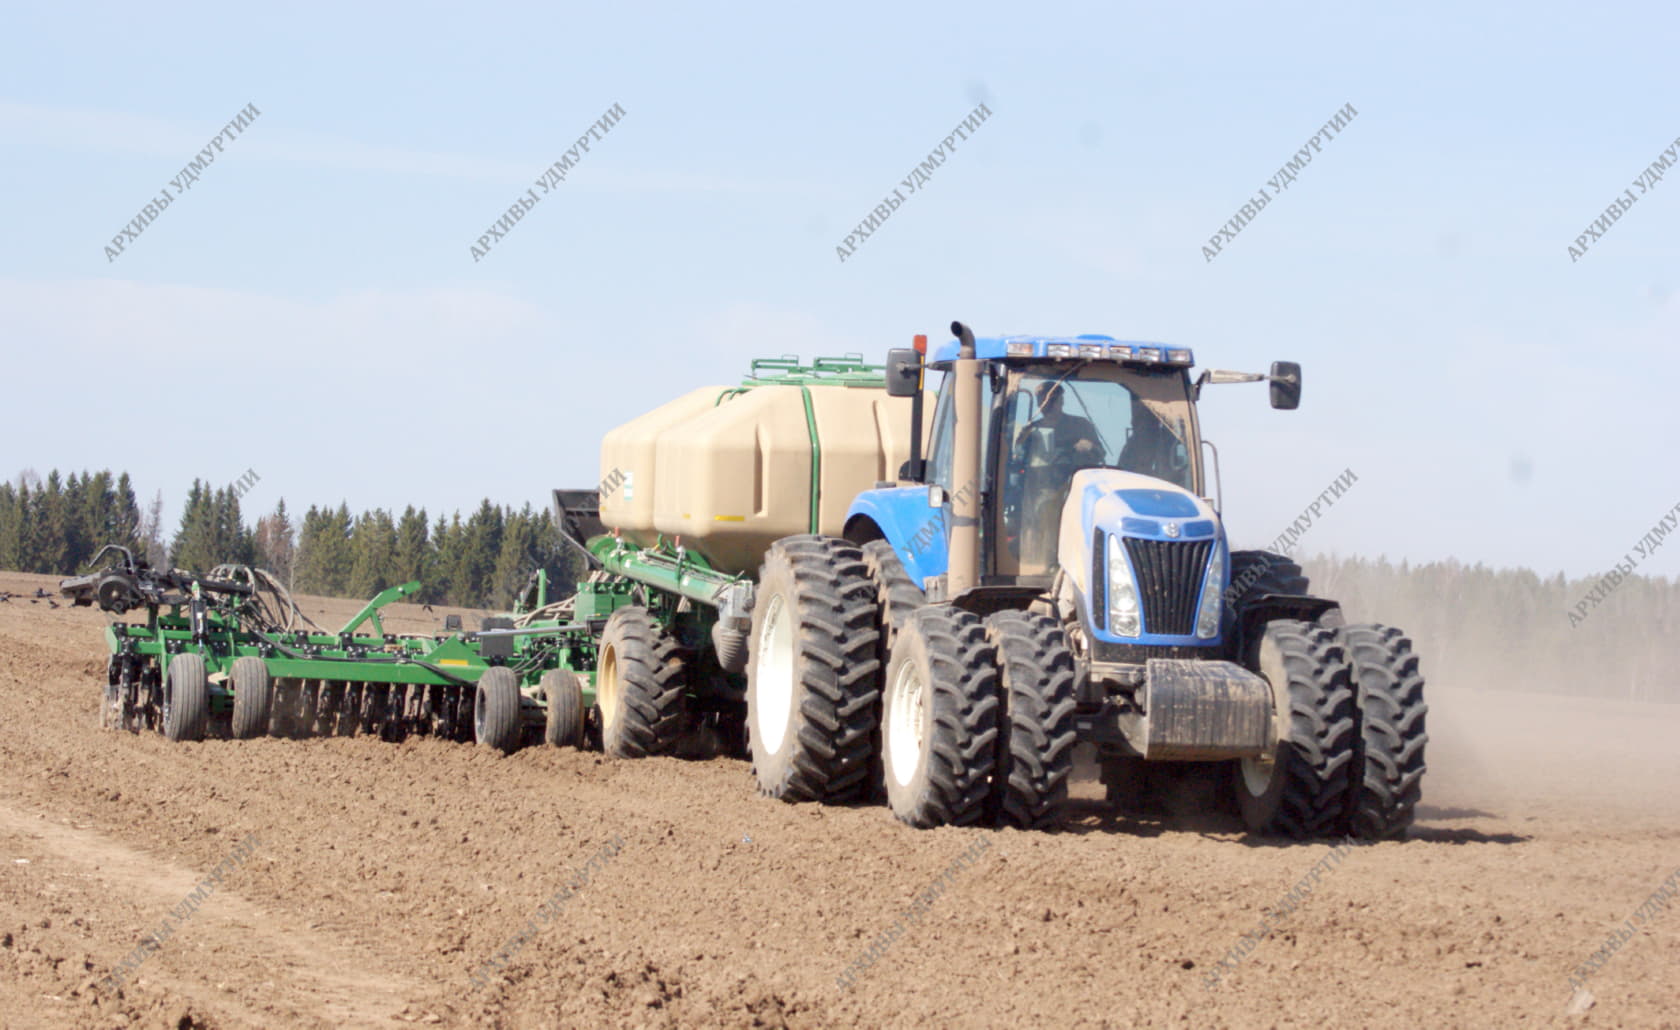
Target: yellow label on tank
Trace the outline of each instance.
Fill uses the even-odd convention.
[[[471,663],[467,660],[461,659],[439,659],[435,664],[454,666],[467,666]]]

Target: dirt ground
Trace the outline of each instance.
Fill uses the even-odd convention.
[[[1531,1026],[1680,1027],[1680,898],[1643,925],[1575,994],[1566,980],[1680,868],[1680,707],[1580,701],[1506,691],[1433,691],[1425,801],[1412,840],[1349,849],[1252,838],[1225,817],[1144,818],[1109,811],[1087,783],[1063,833],[904,828],[881,807],[792,806],[756,798],[745,762],[610,761],[594,753],[533,747],[509,756],[428,739],[216,740],[184,745],[96,728],[103,665],[102,614],[15,598],[0,605],[0,1025],[6,1027],[627,1026],[834,1027],[855,1026]],[[1209,986],[1216,965],[1315,867],[1317,889]],[[173,931],[115,993],[99,981],[161,925]],[[903,934],[844,991],[836,979],[903,916]],[[433,629],[445,613],[395,605],[394,630]],[[224,878],[179,926],[170,915],[219,866]],[[479,987],[472,974],[523,932],[529,938]],[[29,594],[53,578],[0,573],[0,591]],[[341,622],[357,605],[329,600],[306,606]],[[922,916],[909,906],[936,880],[945,888]],[[592,859],[586,884],[557,896]]]

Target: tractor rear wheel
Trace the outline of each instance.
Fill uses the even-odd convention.
[[[802,535],[777,540],[766,554],[753,607],[747,693],[747,734],[755,778],[761,794],[786,801],[848,802],[867,794],[879,695],[875,593],[858,546],[836,538]]]
[[[884,677],[899,628],[910,613],[926,604],[925,594],[908,574],[891,544],[883,539],[867,541],[861,547],[864,563],[875,589],[878,633],[877,654],[880,676]],[[871,750],[870,794],[877,799],[884,794],[884,788],[879,727],[883,719],[877,707],[875,732]],[[884,682],[877,688],[884,689]]]
[[[575,672],[564,669],[554,669],[545,673],[538,682],[546,701],[547,711],[545,738],[547,744],[554,747],[582,747],[584,713],[581,683]]]
[[[201,655],[189,652],[175,655],[168,663],[164,687],[162,726],[165,737],[173,742],[203,740],[207,727],[209,711],[206,667]]]
[[[1283,555],[1262,551],[1233,551],[1230,556],[1231,574],[1230,583],[1239,590],[1229,607],[1239,612],[1264,595],[1305,595],[1310,584],[1299,564]]]
[[[521,737],[521,698],[517,678],[514,671],[502,665],[488,669],[478,680],[475,695],[473,721],[475,740],[480,745],[509,754],[518,747]]]
[[[985,619],[989,640],[996,649],[999,670],[998,691],[1002,705],[997,742],[997,768],[988,807],[1001,824],[1029,830],[1056,827],[1067,798],[1076,735],[1075,665],[1060,627],[1053,619],[1020,611],[1000,611]]]
[[[881,658],[883,670],[890,657],[891,648],[899,628],[911,613],[926,604],[925,594],[911,578],[890,543],[885,540],[873,540],[862,545],[861,550],[867,572],[875,588],[879,638],[878,652]]]
[[[639,758],[670,753],[680,738],[686,722],[686,671],[677,642],[656,623],[648,610],[637,605],[616,609],[607,621],[601,638],[597,679],[597,705],[601,713],[603,749],[612,758]]]
[[[245,739],[268,734],[273,698],[272,682],[265,663],[259,657],[245,656],[235,660],[228,675],[235,695],[232,717],[232,735],[237,739]]]
[[[1339,630],[1350,662],[1360,720],[1360,732],[1355,744],[1354,785],[1350,812],[1352,835],[1359,839],[1379,840],[1403,837],[1413,821],[1421,793],[1421,781],[1425,771],[1425,720],[1424,683],[1411,642],[1400,629],[1378,625],[1355,625]]]
[[[1353,687],[1343,647],[1336,630],[1294,620],[1274,620],[1268,624],[1249,658],[1249,667],[1271,683],[1275,707],[1274,727],[1279,735],[1271,755],[1233,762],[1235,791],[1245,824],[1253,832],[1279,834],[1301,839],[1342,834],[1346,828],[1348,807],[1354,783],[1354,760],[1358,726]]]
[[[988,639],[985,623],[975,614],[942,604],[917,610],[903,623],[886,676],[882,738],[886,789],[890,808],[898,819],[917,828],[978,823],[985,815],[996,768],[1000,710],[996,650]]]

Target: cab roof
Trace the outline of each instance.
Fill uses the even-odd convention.
[[[1001,360],[1012,358],[1020,360],[1054,358],[1127,361],[1188,367],[1195,362],[1189,348],[1171,347],[1160,342],[1124,341],[1102,334],[1084,334],[1076,336],[1036,336],[976,337],[976,356],[981,359]],[[939,364],[956,360],[960,345],[958,339],[952,338],[940,344],[931,357],[930,363]]]

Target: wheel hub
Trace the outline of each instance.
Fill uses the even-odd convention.
[[[1242,759],[1240,763],[1241,775],[1244,787],[1253,797],[1263,797],[1269,789],[1277,766],[1274,754]]]
[[[756,730],[767,752],[778,753],[784,744],[792,715],[794,686],[794,664],[792,623],[783,598],[779,593],[770,598],[759,635],[755,681],[755,712]]]
[[[597,702],[601,715],[603,734],[610,733],[616,725],[618,718],[618,696],[620,692],[618,677],[616,649],[610,646],[602,650],[597,678]]]
[[[905,661],[891,683],[891,699],[888,705],[887,738],[892,777],[900,787],[907,786],[913,778],[919,765],[925,736],[926,684],[914,662]]]

